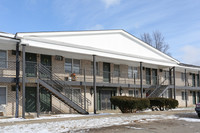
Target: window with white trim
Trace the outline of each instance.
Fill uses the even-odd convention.
[[[114,63],[114,77],[120,77],[120,66],[119,65],[115,65]]]
[[[184,100],[188,99],[187,92],[183,91],[181,92],[182,98],[182,100]]]
[[[0,51],[0,68],[6,68],[7,66],[7,51],[1,50]]]
[[[6,104],[6,87],[0,87],[0,106],[2,104]]]
[[[134,91],[133,90],[129,90],[129,92],[128,90],[129,96],[134,96]]]
[[[184,81],[185,81],[185,73],[182,72],[181,75],[181,80]]]
[[[73,73],[80,74],[80,60],[76,59],[73,59],[65,58],[65,72],[68,73]]]
[[[138,68],[136,67],[128,66],[128,78],[134,78],[135,75],[135,78],[138,78]]]
[[[98,64],[100,63],[96,62],[96,75],[99,75],[99,65]],[[94,68],[93,64],[93,60],[91,63],[91,73],[93,76],[93,66]]]

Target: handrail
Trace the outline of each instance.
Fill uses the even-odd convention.
[[[38,69],[38,78],[39,78],[45,82],[46,83],[57,89],[59,91],[72,101],[76,104],[79,105],[82,109],[84,106],[84,99],[85,99],[83,95],[79,92],[71,88],[71,86],[69,85],[55,74],[49,69],[44,65],[40,64],[39,64],[34,68]],[[92,105],[90,100],[86,98],[86,110],[88,110],[88,106]]]

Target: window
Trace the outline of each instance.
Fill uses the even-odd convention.
[[[80,60],[74,59],[73,62],[73,73],[81,74],[80,73]]]
[[[188,92],[182,91],[181,95],[182,93],[182,100],[184,100],[188,99],[187,96],[188,98],[187,93]]]
[[[134,97],[139,97],[139,92],[140,91],[136,90],[134,92]]]
[[[138,72],[137,67],[133,67],[129,66],[128,69],[128,78],[134,78],[135,75],[135,78],[138,78]]]
[[[139,94],[138,90],[129,90],[128,93],[129,97],[130,96],[138,97],[139,95]]]
[[[114,77],[120,77],[120,66],[118,65],[114,65]]]
[[[6,51],[0,50],[0,68],[6,68],[7,66],[7,61],[6,63],[7,59],[7,52]]]
[[[96,62],[96,75],[100,74],[99,73],[99,69],[98,62]],[[93,74],[93,62],[91,62],[91,74]]]
[[[133,90],[129,90],[129,92],[128,90],[129,96],[133,96],[134,93]]]
[[[181,73],[181,80],[184,81],[185,81],[185,73]]]
[[[0,106],[2,104],[6,104],[6,87],[0,87]]]
[[[164,74],[164,78],[167,79],[169,78],[169,71],[166,71],[165,69]]]
[[[81,103],[81,89],[77,88],[74,88],[73,91],[73,96],[72,97],[73,101],[79,104]]]
[[[80,60],[75,59],[71,59],[67,58],[65,60],[65,72],[68,73],[73,73],[80,74]]]

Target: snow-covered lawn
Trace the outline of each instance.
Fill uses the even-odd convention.
[[[108,126],[119,125],[128,124],[136,122],[143,122],[145,123],[150,121],[166,119],[173,119],[178,118],[174,116],[158,115],[132,115],[130,116],[111,117],[93,118],[86,118],[78,120],[71,120],[56,122],[50,122],[35,124],[22,124],[9,126],[1,127],[0,128],[1,133],[14,133],[12,132],[19,133],[47,133],[62,132],[66,132],[72,130],[76,130],[94,128],[106,127]]]
[[[170,119],[182,120],[190,122],[200,122],[200,119],[196,118],[191,118],[182,116],[182,117],[177,116],[173,115],[149,115],[151,114],[146,115],[138,114],[122,115],[118,114],[113,115],[109,113],[104,113],[96,115],[92,114],[84,116],[85,115],[73,114],[58,115],[50,116],[44,116],[39,118],[31,119],[22,119],[18,118],[18,119],[14,118],[6,119],[0,119],[0,123],[14,122],[21,121],[25,123],[25,124],[18,124],[0,127],[0,133],[44,133],[65,132],[78,130],[85,129],[96,128],[107,127],[117,125],[123,125],[133,123],[139,123],[137,122],[143,123],[147,123],[151,121],[159,120]],[[27,121],[41,120],[50,119],[59,119],[61,118],[72,118],[61,121],[54,121],[50,122],[38,123],[26,124],[26,120]],[[196,115],[195,112],[190,113],[194,116]],[[74,117],[77,117],[77,119],[72,119]],[[182,109],[178,109],[181,110],[185,110],[183,107]],[[186,115],[187,117],[187,113],[185,113]],[[95,117],[98,116],[100,117]]]

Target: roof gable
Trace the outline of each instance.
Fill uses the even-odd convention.
[[[90,53],[84,53],[87,54],[94,54],[99,55],[96,53],[91,51],[98,51],[103,53],[107,53],[124,56],[137,58],[138,59],[152,60],[157,61],[176,64],[178,63],[178,61],[152,47],[140,40],[128,33],[122,30],[110,30],[108,31],[90,31],[68,32],[49,32],[27,33],[17,33],[17,36],[27,40],[29,40],[46,43],[50,43],[58,46],[60,45],[64,47],[69,47],[86,50],[90,50]],[[78,52],[76,51],[69,51],[72,52]],[[98,56],[102,56],[102,53],[101,55]]]

